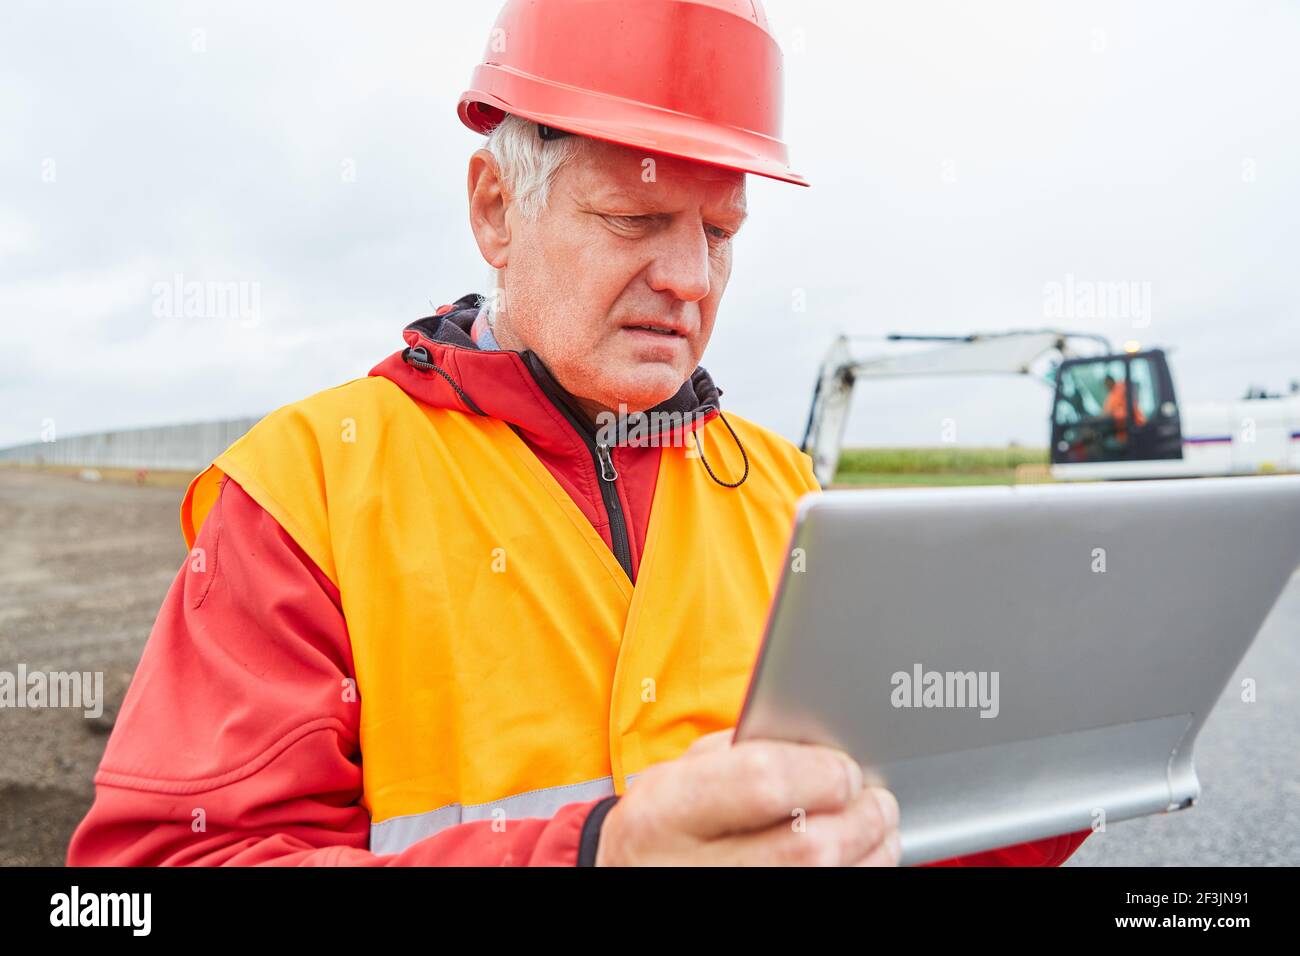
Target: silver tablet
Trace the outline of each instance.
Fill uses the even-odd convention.
[[[1200,789],[1191,758],[1196,735],[1300,560],[1300,477],[1266,476],[1104,484],[828,492],[804,498],[736,736],[834,744],[860,760],[870,779],[892,789],[900,803],[903,864],[930,862],[1192,805]]]

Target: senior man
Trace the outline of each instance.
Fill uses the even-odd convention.
[[[720,391],[699,363],[712,333],[744,217],[746,172],[797,183],[779,139],[779,52],[757,4],[738,0],[535,0],[507,3],[459,115],[490,138],[468,161],[469,225],[497,286],[488,296],[468,295],[405,328],[405,346],[363,377],[272,412],[192,482],[181,508],[190,553],[167,596],[96,776],[97,800],[70,844],[70,864],[259,864],[320,865],[738,863],[896,864],[898,804],[837,750],[775,742],[730,742],[799,496],[817,487],[808,457],[770,431],[719,408]],[[1075,835],[981,855],[958,862],[1058,863],[1078,845]]]

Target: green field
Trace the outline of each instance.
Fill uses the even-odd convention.
[[[941,447],[937,448],[867,448],[845,449],[841,457],[834,484],[838,486],[900,486],[1014,484],[1017,480],[1017,467],[1029,466],[1021,472],[1047,468],[1048,458],[1046,449],[1016,448]]]
[[[1017,467],[1022,467],[1021,480],[1044,480],[1045,476],[1026,475],[1026,470],[1046,470],[1049,458],[1045,449],[1019,448],[938,447],[934,448],[856,448],[843,451],[834,483],[835,487],[933,486],[1017,484]],[[193,477],[194,473],[100,467],[94,470],[102,480],[184,488]],[[45,465],[43,470],[78,475],[85,469],[74,466]],[[0,467],[31,468],[36,467],[0,461]]]

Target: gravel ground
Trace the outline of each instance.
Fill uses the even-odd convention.
[[[93,799],[92,779],[121,699],[159,608],[185,554],[176,512],[183,489],[81,481],[74,476],[0,467],[0,670],[15,671],[21,661],[29,670],[104,671],[107,706],[101,719],[86,719],[79,710],[0,710],[0,865],[62,864],[68,840]],[[1187,811],[1119,823],[1091,837],[1067,865],[1300,865],[1300,576],[1295,576],[1204,730],[1196,751],[1203,791],[1199,805]],[[1243,676],[1257,680],[1257,703],[1242,704],[1236,691]]]
[[[14,673],[21,662],[31,671],[104,671],[104,714],[88,720],[79,709],[0,709],[0,865],[61,865],[69,838],[93,800],[93,778],[114,717],[164,597],[186,554],[177,516],[183,489],[82,481],[69,475],[0,468],[0,669]]]

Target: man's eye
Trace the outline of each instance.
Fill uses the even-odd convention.
[[[724,242],[732,238],[732,234],[720,227],[712,226],[706,228],[710,233],[711,238],[718,242]]]
[[[607,215],[604,218],[613,225],[623,228],[637,228],[644,227],[647,223],[650,217],[643,216],[627,215],[621,216]]]

